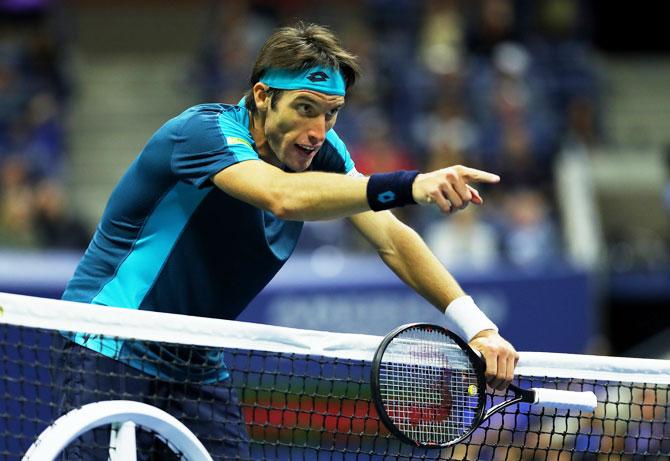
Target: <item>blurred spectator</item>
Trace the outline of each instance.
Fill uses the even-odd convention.
[[[28,248],[37,245],[37,240],[33,226],[32,218],[34,211],[33,205],[34,193],[29,179],[30,172],[26,163],[20,156],[10,156],[2,164],[0,168],[0,247],[13,247]]]
[[[531,73],[531,58],[526,49],[518,44],[504,43],[495,48],[490,66],[482,62],[476,70],[478,74],[471,80],[471,92],[477,95],[473,100],[473,108],[481,133],[477,150],[481,157],[482,167],[491,169],[505,178],[505,184],[509,185],[536,186],[544,184],[551,180],[551,161],[556,148],[553,131],[552,117],[547,107],[540,88],[535,82]]]
[[[518,267],[535,269],[552,265],[561,260],[560,255],[560,242],[557,228],[551,217],[549,205],[542,193],[531,189],[521,189],[508,192],[505,196],[501,219],[502,231],[502,246],[505,260]]]
[[[563,147],[574,149],[583,149],[589,153],[600,146],[602,141],[598,123],[597,105],[593,97],[585,95],[574,95],[569,99],[566,113],[565,124],[565,132],[563,138]]]
[[[435,220],[424,232],[424,236],[428,245],[437,257],[450,269],[461,269],[490,270],[498,264],[500,257],[498,236],[494,227],[488,223],[480,219],[479,209],[472,205],[454,215]]]
[[[349,147],[353,159],[356,164],[357,170],[365,174],[371,174],[377,172],[388,172],[403,169],[414,169],[415,165],[411,155],[399,145],[393,142],[392,133],[387,121],[382,117],[378,115],[369,117],[362,128],[362,137],[361,144]]]
[[[46,15],[39,10],[40,14],[17,17],[16,21],[9,20],[10,27],[4,27],[0,37],[0,153],[21,151],[32,157],[30,161],[35,165],[41,165],[44,173],[53,175],[59,173],[64,149],[64,130],[62,125],[63,111],[70,91],[68,82],[62,64],[63,47],[50,32]],[[46,3],[35,6],[45,7]]]
[[[420,147],[427,151],[427,160],[424,166],[426,170],[430,171],[451,165],[460,164],[473,164],[477,163],[472,154],[478,135],[477,129],[468,116],[461,97],[457,91],[449,90],[440,94],[434,108],[417,121],[414,128],[415,136]]]
[[[63,159],[65,148],[65,134],[62,123],[62,116],[59,110],[57,101],[51,93],[41,92],[32,96],[20,117],[16,117],[10,133],[12,147],[25,153],[26,159],[32,166],[36,173],[42,176],[59,177],[63,169]]]
[[[342,139],[350,146],[362,144],[363,133],[367,130],[367,120],[386,115],[380,113],[380,100],[382,96],[380,89],[379,74],[375,66],[374,58],[373,33],[361,17],[354,17],[345,25],[341,35],[344,46],[357,56],[364,71],[357,82],[351,93],[347,95],[345,109],[339,112],[336,126],[336,130]]]
[[[210,2],[210,13],[207,18],[209,23],[200,56],[192,72],[192,77],[200,88],[203,100],[207,102],[237,103],[247,86],[250,70],[253,65],[253,57],[274,25],[263,16],[257,13],[248,1],[236,1],[234,2]]]
[[[35,2],[16,2],[0,5],[0,107],[0,247],[63,246],[63,241],[77,241],[81,233],[71,218],[56,213],[56,202],[64,200],[58,180],[65,168],[66,139],[64,127],[65,109],[70,92],[69,80],[66,75],[63,59],[65,48],[52,29],[50,1]],[[50,187],[37,186],[37,181],[49,178]],[[52,237],[60,231],[60,238]],[[55,226],[62,230],[55,233]],[[52,230],[44,233],[49,226]],[[55,222],[56,218],[64,222]]]
[[[60,248],[85,249],[90,239],[90,233],[85,224],[72,213],[68,212],[67,200],[61,185],[57,181],[45,179],[36,184],[34,175],[25,156],[14,155],[7,158],[0,168],[0,247],[37,248]]]
[[[34,221],[35,234],[39,245],[45,248],[74,249],[85,249],[90,241],[91,233],[85,224],[74,215],[68,211],[68,203],[63,189],[57,182],[45,180],[38,184],[35,190]]]
[[[66,71],[67,67],[64,62],[64,46],[47,27],[46,24],[39,23],[34,25],[23,45],[24,51],[24,56],[22,64],[22,74],[30,79],[31,93],[36,94],[44,92],[52,95],[59,105],[66,104],[71,91],[69,78]]]
[[[563,133],[572,129],[571,122],[575,122],[575,104],[583,106],[588,103],[589,117],[598,113],[599,85],[592,52],[587,38],[589,33],[587,12],[585,3],[578,0],[542,0],[534,3],[534,27],[527,44],[534,58],[536,72],[542,83],[549,105],[556,115],[558,121],[557,132]],[[591,120],[589,130],[594,134],[600,130]]]
[[[19,52],[19,45],[14,37],[8,38],[0,36],[0,153],[7,154],[11,147],[10,134],[10,129],[14,122],[16,116],[21,114],[23,108],[29,99],[30,95],[25,80],[18,70]]]
[[[461,3],[457,0],[427,0],[425,4],[420,33],[420,39],[418,50],[423,66],[436,76],[452,75],[460,73],[463,65],[463,49],[465,37],[465,24],[459,7]]]
[[[411,146],[413,120],[420,110],[422,101],[426,94],[424,90],[426,76],[423,68],[419,65],[416,49],[419,29],[422,17],[421,12],[422,3],[411,0],[367,0],[367,10],[365,16],[368,20],[368,25],[373,31],[374,54],[375,58],[374,63],[377,74],[377,86],[375,90],[379,93],[379,108],[393,128],[394,142],[403,144],[405,149]]]
[[[486,59],[490,57],[497,45],[506,42],[518,40],[517,20],[514,2],[510,0],[480,0],[470,4],[466,39],[467,49],[473,56]]]

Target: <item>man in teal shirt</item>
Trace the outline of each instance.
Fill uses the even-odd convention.
[[[331,32],[321,26],[302,25],[278,29],[261,48],[252,72],[249,90],[240,105],[212,104],[196,105],[166,123],[154,134],[113,191],[95,235],[62,298],[101,305],[231,319],[236,317],[276,274],[294,250],[304,221],[347,217],[399,277],[446,314],[446,325],[481,351],[486,360],[489,383],[498,389],[511,381],[518,355],[424,244],[420,237],[385,209],[414,204],[436,206],[446,214],[483,200],[469,182],[498,182],[498,176],[458,165],[424,174],[407,170],[365,177],[357,172],[346,148],[333,129],[348,89],[353,85],[359,72],[356,58],[341,47]],[[234,392],[224,384],[228,375],[220,352],[200,349],[193,354],[185,348],[150,347],[141,343],[72,333],[64,346],[67,360],[86,360],[85,371],[102,370],[128,376],[137,396],[181,418],[196,409],[199,416],[184,421],[218,460],[248,454],[243,422]],[[63,410],[95,400],[100,384],[82,374],[63,372]],[[98,459],[94,448],[78,447],[80,459]],[[112,395],[127,384],[105,385],[105,395]],[[188,391],[175,384],[192,377]],[[175,362],[172,357],[191,357],[188,363]],[[207,403],[197,395],[206,393]]]

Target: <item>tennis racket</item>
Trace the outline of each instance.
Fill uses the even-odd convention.
[[[523,389],[511,384],[508,389],[514,393],[513,397],[486,410],[486,395],[485,364],[482,358],[459,337],[440,326],[421,323],[400,326],[386,336],[377,349],[372,363],[371,382],[373,400],[380,418],[391,433],[404,442],[428,448],[438,448],[450,446],[463,440],[492,415],[509,406],[521,402],[552,408],[569,409],[592,412],[598,404],[594,392],[576,392],[541,388]]]

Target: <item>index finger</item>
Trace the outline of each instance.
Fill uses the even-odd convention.
[[[488,385],[495,389],[495,380],[497,379],[498,371],[498,362],[497,358],[490,353],[484,354],[481,350],[477,349],[473,349],[483,363],[485,370],[485,378]]]
[[[477,182],[492,183],[496,183],[500,181],[500,176],[489,172],[468,167],[462,166],[459,168],[459,172],[462,177],[469,180]]]

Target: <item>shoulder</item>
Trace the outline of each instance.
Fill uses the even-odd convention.
[[[221,146],[240,144],[245,144],[251,147],[253,142],[251,135],[248,129],[248,116],[246,110],[242,107],[225,104],[201,104],[188,109],[174,119],[177,126],[175,140],[194,148],[193,144],[210,146],[214,144]]]
[[[315,159],[314,169],[323,171],[347,173],[354,169],[354,165],[345,143],[341,139],[335,131],[331,129],[327,134],[324,143]]]
[[[201,104],[189,108],[173,119],[185,127],[196,127],[217,126],[238,130],[243,129],[248,132],[248,116],[244,108],[237,106],[225,104]]]
[[[233,145],[242,143],[252,148],[254,143],[249,127],[249,117],[246,108],[238,105],[222,105],[225,106],[219,117],[218,123],[222,134],[225,138],[228,145]]]
[[[182,179],[199,187],[208,185],[211,177],[229,166],[244,160],[257,160],[258,156],[255,150],[251,134],[248,129],[248,116],[245,108],[223,104],[203,104],[189,109],[180,116],[182,120],[178,128],[169,134],[173,144],[171,159],[171,167],[173,172]]]

